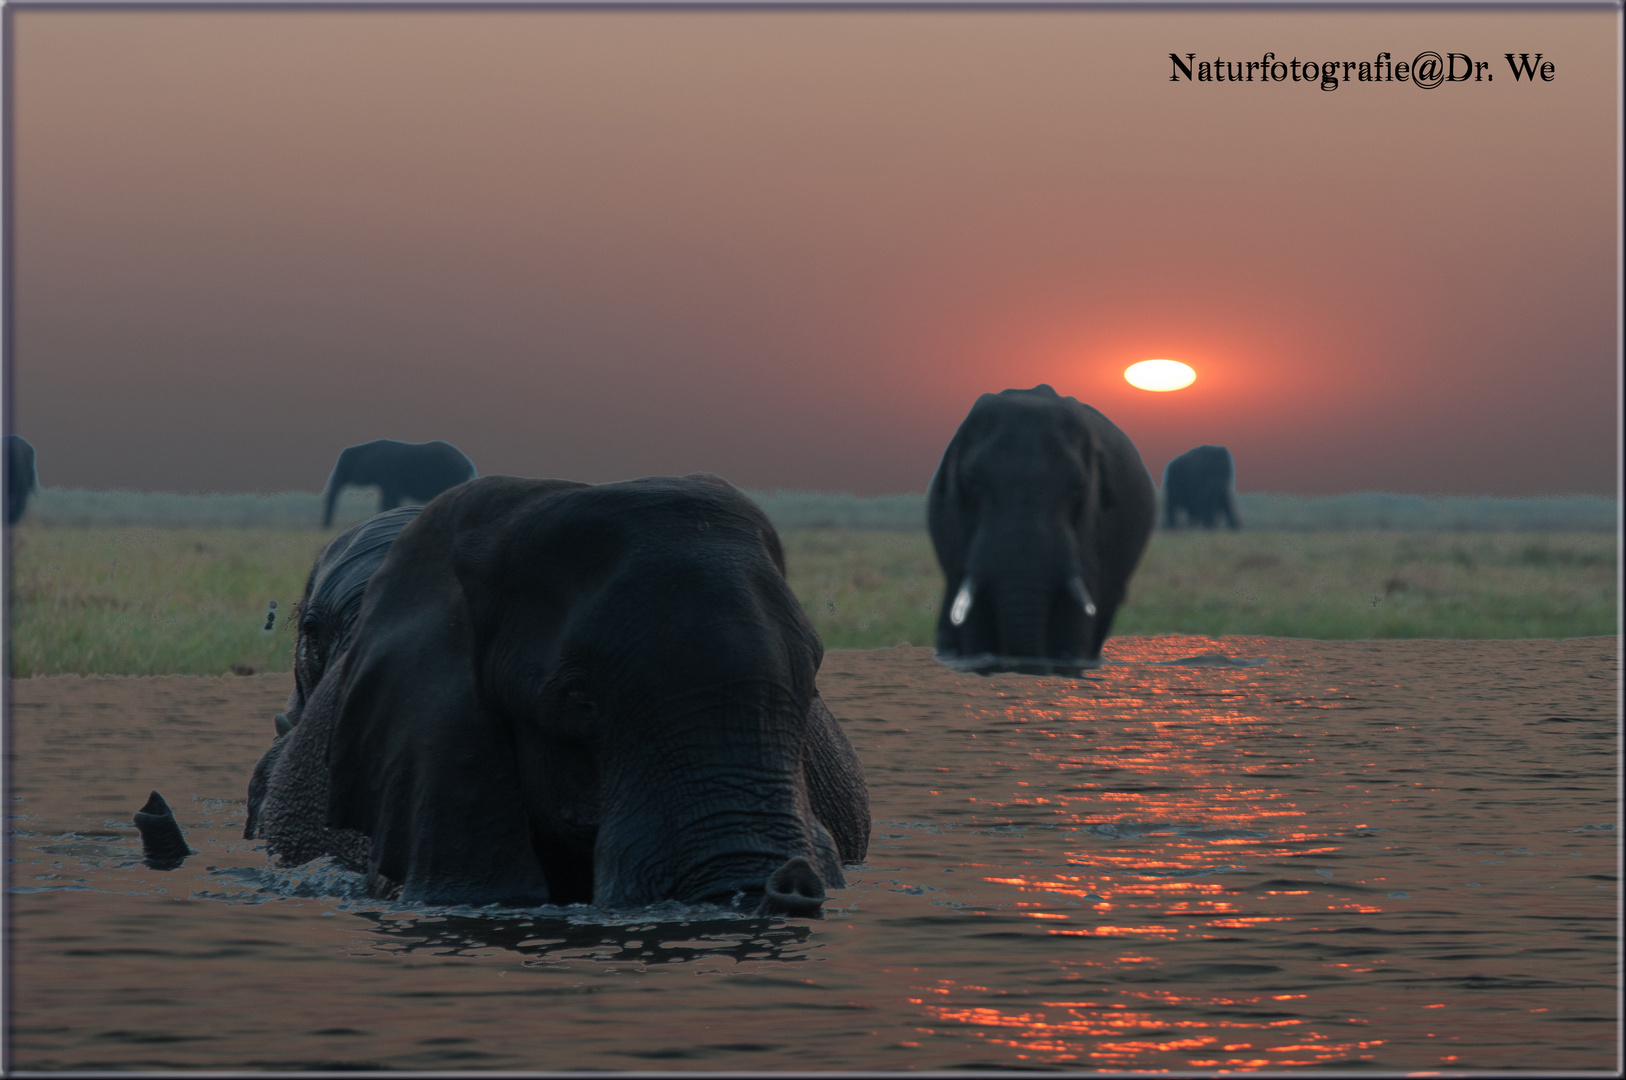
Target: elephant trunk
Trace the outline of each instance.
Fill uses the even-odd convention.
[[[1084,601],[1078,600],[1082,584],[1078,553],[1069,536],[1031,528],[1018,530],[1007,527],[986,536],[977,546],[966,578],[977,582],[975,602],[987,606],[978,625],[979,652],[987,652],[1022,671],[1045,659],[1075,658],[1082,651],[1078,641],[1084,622],[1093,615],[1094,600],[1083,587]]]
[[[710,695],[662,718],[661,737],[636,746],[622,744],[610,757],[619,764],[605,779],[601,795],[605,812],[594,841],[593,903],[605,907],[637,906],[665,896],[690,903],[713,903],[755,913],[816,917],[827,888],[845,887],[839,849],[831,833],[814,812],[802,757],[808,705],[791,695],[770,692],[752,703],[720,704]]]
[[[154,869],[168,870],[178,868],[193,851],[189,848],[169,806],[157,791],[152,791],[146,803],[134,814],[133,819],[142,841],[144,862]]]
[[[998,646],[995,652],[1000,658],[1021,661],[1030,661],[1046,656],[1045,633],[1049,621],[1050,601],[1049,590],[1037,583],[1023,581],[1013,588],[1002,589],[995,607]]]
[[[818,821],[784,814],[740,811],[704,822],[686,822],[675,836],[669,829],[655,828],[641,859],[620,844],[607,844],[604,829],[599,834],[594,861],[594,905],[606,907],[636,906],[666,895],[687,903],[714,904],[756,914],[818,918],[828,888],[846,886],[834,841]],[[627,835],[626,829],[608,825],[612,834]],[[612,845],[623,849],[616,854],[608,850]]]
[[[710,562],[665,566],[656,587],[672,606],[614,642],[613,665],[627,674],[615,691],[618,724],[602,731],[594,753],[600,764],[598,795],[601,814],[594,844],[594,904],[602,906],[636,906],[664,898],[806,914],[819,904],[824,889],[844,887],[840,851],[830,829],[819,819],[808,773],[809,743],[816,744],[818,640],[803,618],[775,622],[772,613],[782,599],[795,603],[777,572],[745,591]],[[646,603],[651,584],[629,577],[626,592]]]
[[[789,860],[766,879],[763,901],[758,910],[760,914],[817,919],[823,917],[822,904],[827,899],[822,880],[807,858],[798,856]]]
[[[337,500],[342,489],[348,484],[356,481],[360,478],[351,474],[358,473],[365,475],[367,471],[363,455],[365,451],[357,447],[348,447],[341,452],[330,474],[324,495],[324,506],[323,527],[328,529],[331,525]]]
[[[322,525],[324,529],[331,527],[337,498],[342,485],[336,470],[329,482],[324,495],[324,507]]]

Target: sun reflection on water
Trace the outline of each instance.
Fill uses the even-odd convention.
[[[1020,1051],[1039,1063],[1056,1065],[1085,1061],[1097,1067],[1125,1066],[1153,1055],[1178,1055],[1191,1067],[1253,1069],[1306,1067],[1332,1063],[1369,1061],[1385,1040],[1334,1037],[1310,1027],[1311,1021],[1296,1018],[1258,1019],[1172,1020],[1161,1013],[1139,1010],[1122,1003],[1091,1000],[1042,1001],[1040,1007],[1011,1008],[931,1002],[924,997],[908,999],[938,1024],[955,1025],[974,1038]],[[1135,994],[1157,1005],[1178,1003],[1190,1009],[1237,1010],[1305,996],[1182,996],[1161,990]],[[921,992],[947,996],[984,988],[951,985],[915,988]],[[936,1029],[919,1029],[925,1034],[936,1034]]]
[[[912,987],[922,1035],[971,1039],[1029,1063],[1097,1068],[1281,1069],[1373,1065],[1386,1038],[1360,1038],[1367,1017],[1271,979],[1290,943],[1341,930],[1365,930],[1396,903],[1389,880],[1347,861],[1350,837],[1375,837],[1399,786],[1379,789],[1392,762],[1361,746],[1333,763],[1313,736],[1353,699],[1337,678],[1283,677],[1269,668],[1153,666],[1191,654],[1190,642],[1161,638],[1118,648],[1111,664],[1083,680],[996,678],[964,692],[962,736],[976,740],[977,753],[934,769],[930,792],[945,808],[932,830],[968,829],[993,857],[954,862],[940,881],[919,875],[903,891],[940,893],[937,903],[990,925],[989,937],[1038,936],[1054,944],[1053,963],[1091,984],[1087,996],[994,992],[950,979]],[[1389,970],[1390,957],[1349,954],[1384,951],[1344,939],[1305,966],[1343,981]],[[1179,989],[1143,988],[1170,979]]]

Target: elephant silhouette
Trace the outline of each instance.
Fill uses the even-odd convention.
[[[38,486],[35,448],[25,439],[18,435],[8,434],[5,439],[6,471],[5,475],[6,521],[8,525],[16,523],[24,513],[29,496]]]
[[[329,478],[324,497],[323,528],[331,527],[334,509],[341,489],[348,485],[380,487],[380,512],[393,510],[408,500],[426,503],[447,489],[477,476],[474,464],[453,445],[439,440],[421,443],[409,443],[388,439],[379,439],[345,448],[340,454]]]
[[[1204,444],[1177,456],[1167,464],[1163,474],[1164,527],[1170,529],[1179,528],[1178,515],[1183,515],[1188,525],[1213,529],[1222,517],[1232,530],[1239,528],[1234,496],[1234,462],[1230,451],[1224,446]]]
[[[1130,438],[1097,410],[1042,384],[1030,390],[1011,389],[979,397],[953,437],[927,490],[928,529],[945,578],[945,600],[935,632],[938,658],[952,666],[971,671],[1074,674],[1099,662],[1100,651],[1155,522],[1155,493],[1149,476]]]

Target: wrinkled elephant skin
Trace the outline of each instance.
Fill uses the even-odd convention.
[[[328,663],[266,772],[254,833],[284,866],[327,854],[368,875],[374,894],[428,903],[586,903],[623,909],[665,900],[722,904],[772,914],[816,916],[826,888],[843,887],[842,864],[864,859],[870,830],[867,789],[855,751],[814,687],[823,647],[786,583],[780,540],[759,508],[721,479],[698,474],[597,485],[497,476],[472,481],[440,496],[399,532],[366,590],[347,649]]]
[[[1144,550],[1155,519],[1155,491],[1137,450],[1127,436],[1098,411],[1042,384],[1030,390],[1010,390],[980,396],[950,442],[927,491],[928,528],[945,580],[944,604],[937,624],[936,646],[939,659],[962,670],[1074,675],[1096,664],[1131,575]]]
[[[253,837],[270,772],[287,745],[285,738],[299,723],[307,702],[333,661],[347,650],[368,582],[380,566],[399,532],[421,512],[420,506],[397,508],[374,516],[346,529],[324,546],[310,572],[296,612],[297,624],[294,658],[295,684],[284,711],[273,720],[277,739],[257,765],[250,782],[245,837]]]

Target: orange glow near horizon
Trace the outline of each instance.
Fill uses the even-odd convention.
[[[1130,365],[1124,372],[1124,378],[1132,385],[1143,390],[1158,392],[1169,392],[1185,388],[1195,382],[1196,372],[1190,366],[1181,362],[1167,359],[1150,359]]]

